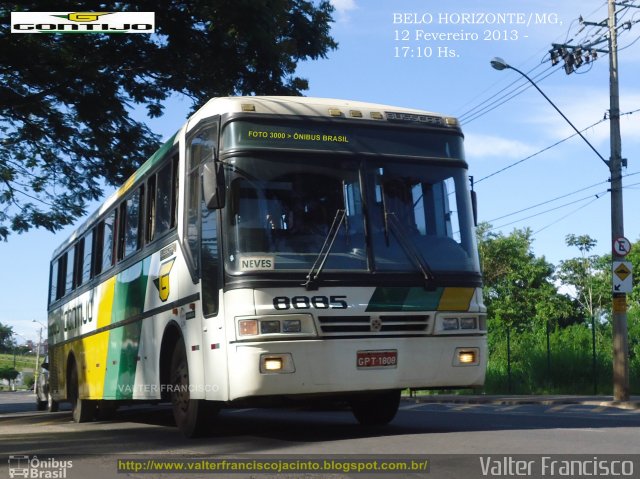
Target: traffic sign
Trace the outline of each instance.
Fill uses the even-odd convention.
[[[630,293],[632,290],[632,263],[628,261],[613,261],[612,267],[613,271],[613,280],[612,284],[614,293]]]
[[[614,240],[613,245],[613,251],[616,255],[624,257],[630,252],[631,248],[631,244],[629,240],[625,237],[619,237]]]

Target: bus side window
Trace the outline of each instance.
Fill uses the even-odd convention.
[[[156,181],[157,175],[152,175],[147,181],[146,207],[145,218],[145,243],[150,243],[155,238],[156,214]]]
[[[92,274],[92,278],[98,275],[102,272],[103,252],[104,222],[100,222],[93,230],[93,256],[92,261],[93,265]]]
[[[92,250],[94,242],[93,239],[93,230],[88,232],[82,240],[83,244],[83,254],[81,255],[80,266],[80,283],[78,284],[83,284],[90,280],[92,276],[92,262],[93,254]]]
[[[66,267],[66,255],[62,255],[57,261],[58,266],[57,269],[57,277],[55,278],[56,284],[56,289],[57,293],[55,299],[61,299],[65,294],[65,289]]]
[[[114,253],[115,247],[115,235],[117,227],[116,216],[117,216],[116,211],[118,210],[113,210],[105,219],[101,224],[102,230],[102,261],[100,270],[103,272],[109,269],[114,263],[115,257]]]
[[[155,235],[158,237],[165,233],[175,225],[175,203],[177,203],[177,195],[174,189],[174,179],[177,173],[174,167],[174,163],[172,160],[157,172],[157,179],[155,183],[157,190],[155,200]]]
[[[73,290],[74,286],[74,249],[70,248],[63,257],[66,259],[65,264],[65,281],[64,294],[68,294]]]
[[[73,288],[75,289],[82,285],[82,275],[84,255],[84,250],[85,238],[83,237],[76,242],[74,249],[73,282]]]
[[[197,277],[200,273],[200,265],[201,217],[200,213],[202,200],[201,177],[203,163],[214,160],[217,149],[217,140],[218,132],[217,123],[199,131],[190,141],[188,148],[186,172],[187,176],[186,181],[187,186],[185,208],[185,235],[192,265]]]
[[[120,232],[118,240],[118,259],[122,259],[129,256],[139,250],[141,242],[140,240],[141,226],[141,217],[140,213],[143,194],[143,187],[136,190],[129,198],[120,205]]]
[[[57,294],[58,286],[58,276],[59,260],[56,260],[51,263],[50,274],[50,286],[49,299],[49,303],[53,303],[58,298]]]

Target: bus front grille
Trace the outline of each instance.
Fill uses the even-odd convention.
[[[323,336],[349,336],[358,335],[374,337],[380,335],[406,336],[407,335],[422,335],[427,334],[430,323],[430,315],[404,315],[400,314],[388,315],[371,316],[369,315],[347,316],[318,316],[321,332]]]

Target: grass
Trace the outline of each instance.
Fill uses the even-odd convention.
[[[36,365],[36,355],[15,355],[15,368],[19,371],[23,371],[27,370],[32,372]],[[14,363],[14,358],[13,354],[0,354],[0,367],[13,367]]]

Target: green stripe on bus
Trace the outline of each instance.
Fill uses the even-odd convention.
[[[377,287],[372,296],[366,309],[366,312],[387,312],[410,311],[432,311],[437,309],[445,288],[437,288],[432,291],[428,291],[423,288],[417,287]]]
[[[134,391],[135,375],[138,360],[138,355],[142,325],[142,321],[137,321],[110,331],[104,389],[105,397],[120,399],[132,399]],[[149,257],[117,275],[114,294],[112,314],[112,323],[125,320],[143,313],[149,276],[150,257]]]

